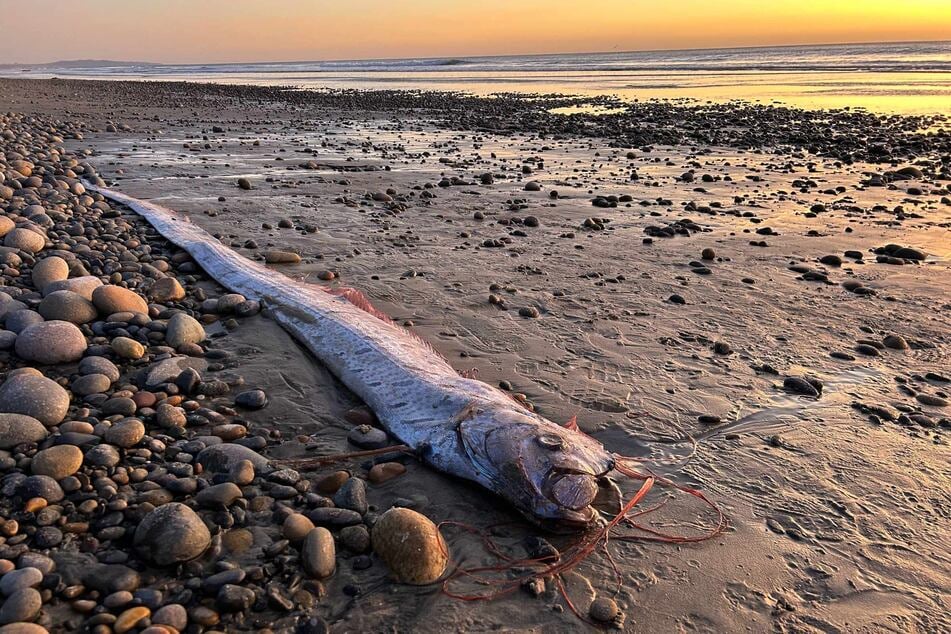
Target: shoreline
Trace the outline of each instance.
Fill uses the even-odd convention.
[[[554,421],[571,418],[613,450],[676,463],[691,454],[687,435],[698,439],[697,453],[684,468],[662,468],[672,479],[706,490],[728,509],[732,531],[712,542],[682,549],[641,544],[617,546],[624,588],[612,594],[613,577],[594,560],[570,579],[573,596],[585,608],[596,597],[612,597],[624,613],[623,629],[906,626],[940,630],[944,590],[940,501],[929,496],[947,477],[948,388],[941,370],[948,363],[949,231],[947,135],[912,135],[909,120],[814,112],[812,127],[792,123],[797,110],[646,105],[604,122],[585,115],[557,119],[522,99],[491,101],[430,95],[378,92],[303,97],[275,89],[131,83],[0,80],[0,108],[77,119],[62,142],[126,193],[180,210],[244,255],[258,259],[270,248],[300,253],[301,263],[281,266],[312,282],[356,286],[401,323],[408,323],[459,369],[477,368],[484,381],[508,383]],[[268,319],[250,315],[231,331],[209,323],[211,361],[267,392],[268,406],[233,419],[270,458],[346,452],[357,402]],[[379,558],[347,551],[337,528],[337,573],[292,601],[286,622],[315,613],[336,630],[579,627],[550,585],[536,598],[523,592],[491,604],[456,603],[428,590],[393,584]],[[181,570],[143,566],[142,585],[196,585],[187,610],[215,610],[224,627],[273,620],[265,583],[254,570],[256,555],[280,541],[282,504],[254,511],[274,489],[317,486],[332,468],[288,482],[262,478],[245,487],[225,518],[215,506],[198,511],[226,524],[249,549],[223,558],[246,572],[224,604],[254,595],[250,607],[230,614],[197,581],[198,563]],[[408,504],[437,522],[452,519],[485,526],[515,517],[492,497],[409,462],[404,473],[385,484],[365,486],[372,511]],[[446,533],[453,555],[468,562],[484,557],[477,539]],[[145,478],[160,485],[139,494],[195,503],[180,483]],[[198,314],[196,271],[167,255]],[[696,508],[675,498],[657,526],[694,520]],[[786,378],[816,379],[823,392],[809,397],[783,390]],[[60,589],[49,589],[46,616],[90,595],[65,600]],[[284,584],[301,570],[294,546],[276,576]],[[158,611],[140,596],[101,611],[117,617],[132,606]],[[46,232],[70,232],[68,208],[45,225]],[[784,122],[778,130],[750,130],[757,113]],[[912,543],[931,563],[877,545]],[[773,144],[784,137],[821,151],[814,154]],[[137,519],[141,502],[132,498],[120,526]],[[518,554],[524,525],[503,536]],[[290,506],[321,503],[297,489]],[[657,130],[626,130],[654,117],[663,125]],[[741,123],[748,128],[707,134],[706,127]],[[44,368],[73,389],[73,372]],[[140,566],[138,556],[122,545],[126,564]],[[3,473],[30,472],[23,458]],[[884,163],[852,163],[860,156],[892,159]],[[352,476],[363,482],[369,472],[355,463]],[[155,420],[135,410],[149,433]],[[36,520],[10,508],[26,527]],[[30,283],[14,275],[4,288]],[[643,134],[652,147],[626,141]],[[913,251],[880,250],[891,242]],[[896,494],[896,480],[915,500]],[[890,153],[870,152],[880,141]]]

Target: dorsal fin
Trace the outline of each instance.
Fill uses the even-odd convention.
[[[318,287],[332,295],[340,297],[346,300],[355,307],[399,329],[425,346],[432,352],[444,360],[448,365],[448,360],[440,353],[427,341],[411,330],[396,323],[390,316],[373,306],[369,299],[360,291],[351,287],[344,287],[330,288],[319,286]],[[463,371],[462,376],[466,376]]]

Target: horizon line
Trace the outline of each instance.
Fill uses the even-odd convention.
[[[508,53],[484,55],[451,55],[425,56],[336,58],[259,61],[185,62],[157,62],[138,60],[83,58],[63,59],[47,62],[0,62],[1,66],[48,66],[60,63],[93,62],[116,62],[126,64],[140,64],[154,66],[190,66],[286,64],[383,61],[456,59],[526,57],[543,57],[567,55],[593,55],[639,53],[770,49],[775,48],[812,48],[857,45],[892,44],[928,44],[951,43],[951,39],[934,40],[898,40],[856,41],[817,43],[804,43],[686,48],[664,48],[587,51],[570,51],[539,53]]]

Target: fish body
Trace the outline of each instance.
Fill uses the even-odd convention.
[[[323,363],[373,410],[383,427],[398,440],[414,449],[421,460],[439,470],[477,483],[509,501],[528,518],[552,530],[581,530],[596,523],[598,515],[592,507],[602,476],[614,468],[614,458],[597,441],[584,434],[560,426],[524,408],[504,392],[481,381],[460,376],[443,357],[409,331],[373,313],[346,296],[329,292],[325,287],[299,282],[238,254],[179,213],[108,189],[89,185],[106,198],[125,205],[149,221],[164,237],[186,251],[209,275],[231,291],[264,302],[273,318]]]

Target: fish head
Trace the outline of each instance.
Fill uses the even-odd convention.
[[[476,412],[468,419],[460,423],[459,432],[467,454],[483,480],[488,480],[493,490],[510,502],[532,521],[553,532],[574,532],[586,529],[597,523],[599,515],[592,506],[607,473],[614,468],[614,458],[598,441],[580,432],[561,427],[534,414],[513,407]]]

